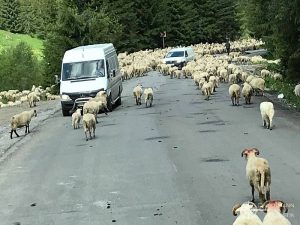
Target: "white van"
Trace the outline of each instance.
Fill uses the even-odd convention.
[[[192,48],[193,47],[182,47],[178,48],[174,48],[172,49],[168,52],[163,60],[164,63],[166,64],[170,64],[181,68],[187,64],[187,62],[191,61],[195,59],[195,54]]]
[[[65,52],[62,62],[61,76],[60,81],[60,90],[62,113],[64,116],[68,116],[70,111],[83,106],[83,104],[93,97],[101,90],[105,90],[108,96],[107,103],[108,109],[112,111],[113,104],[121,105],[122,81],[117,55],[114,46],[110,42],[105,44],[98,44],[78,47]]]

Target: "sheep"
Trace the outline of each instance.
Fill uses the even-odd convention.
[[[153,97],[153,89],[151,88],[146,88],[144,91],[144,95],[146,107],[148,107],[148,102],[149,104],[149,106],[152,107]]]
[[[296,96],[300,97],[300,84],[297,84],[294,89],[294,93]]]
[[[97,124],[98,122],[97,118],[97,114],[98,114],[100,110],[105,108],[105,104],[100,100],[96,98],[92,98],[94,99],[90,99],[88,102],[84,103],[83,108],[83,114],[85,114],[89,113],[94,114],[96,122]],[[107,115],[106,111],[105,114]]]
[[[288,209],[286,205],[283,201],[277,200],[269,200],[271,201],[267,201],[260,207],[265,210],[264,211],[266,214],[263,220],[263,224],[266,225],[291,225],[290,221],[284,216],[283,217],[282,213],[287,213],[288,211]]]
[[[28,94],[27,97],[29,104],[30,108],[34,106],[36,106],[36,102],[39,100],[38,97],[37,93],[36,92],[32,92]]]
[[[256,148],[251,148],[247,149],[244,149],[241,154],[241,157],[245,156],[246,160],[247,160],[246,171],[246,175],[249,181],[249,183],[251,187],[252,193],[252,198],[251,202],[254,202],[254,190],[256,190],[259,194],[259,198],[261,203],[263,203],[267,200],[270,200],[270,192],[271,176],[271,172],[268,161],[267,160],[263,158],[257,157],[260,153],[258,149]]]
[[[252,211],[257,210],[257,206],[254,203],[250,202],[246,202],[242,204],[237,204],[233,207],[232,211],[234,216],[237,216],[237,212],[241,213],[239,215],[234,222],[233,225],[261,225],[263,224],[260,218]]]
[[[246,82],[244,84],[243,83],[242,94],[245,99],[245,104],[250,104],[251,102],[251,98],[253,91],[252,87]]]
[[[275,113],[273,103],[271,102],[261,102],[260,105],[260,110],[263,123],[263,126],[267,128],[268,129],[272,130],[272,124],[274,113]]]
[[[237,84],[232,84],[231,86],[230,84],[229,90],[229,94],[231,98],[232,102],[233,107],[235,105],[239,105],[239,101],[241,89],[239,85]]]
[[[75,129],[79,128],[79,124],[81,119],[81,115],[82,109],[77,109],[72,115],[72,127]]]
[[[31,110],[29,111],[24,111],[18,114],[14,115],[11,119],[11,128],[10,137],[12,140],[12,134],[13,132],[19,137],[18,133],[16,131],[17,128],[20,128],[24,126],[26,127],[25,131],[25,135],[26,133],[30,133],[29,129],[29,125],[33,116],[37,117],[37,113],[36,110]]]
[[[96,115],[89,113],[87,113],[83,115],[83,126],[86,138],[86,141],[88,141],[88,132],[89,134],[90,139],[92,139],[92,132],[93,134],[93,138],[95,138],[96,121],[95,116]]]
[[[262,97],[264,95],[263,92],[264,94],[265,84],[265,80],[261,78],[253,78],[250,83],[250,84],[256,93],[256,96],[260,90],[261,92]]]
[[[96,95],[94,99],[96,101],[102,101],[103,103],[103,110],[107,116],[107,112],[109,112],[110,111],[107,106],[107,95],[106,91],[99,91]]]
[[[211,94],[211,83],[205,81],[202,86],[201,90],[203,95],[204,95],[207,97],[204,99],[209,100],[209,98]]]
[[[136,105],[141,105],[141,97],[143,92],[142,87],[142,86],[143,85],[139,84],[133,89],[133,93],[136,103]]]

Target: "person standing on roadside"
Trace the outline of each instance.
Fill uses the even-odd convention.
[[[226,40],[225,46],[227,54],[228,56],[230,52],[230,43],[228,37]]]

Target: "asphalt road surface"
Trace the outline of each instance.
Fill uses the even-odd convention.
[[[210,100],[206,101],[191,79],[172,79],[152,72],[147,76],[123,82],[122,104],[108,115],[98,114],[99,123],[96,130],[96,139],[85,141],[83,129],[73,130],[71,126],[71,117],[63,117],[60,111],[43,121],[28,134],[10,147],[9,153],[0,163],[0,223],[4,225],[16,224],[27,225],[105,225],[110,224],[133,225],[167,225],[171,224],[188,225],[217,225],[232,224],[235,218],[231,212],[233,205],[247,201],[251,199],[250,187],[245,175],[246,160],[240,157],[242,150],[253,146],[260,150],[260,155],[269,161],[272,173],[271,198],[284,200],[290,207],[287,216],[293,225],[300,224],[300,115],[275,105],[274,130],[263,129],[259,109],[259,103],[268,99],[264,97],[253,97],[253,104],[246,106],[242,100],[240,106],[231,107],[231,101],[228,95],[228,84],[222,84]],[[145,108],[145,104],[136,107],[132,94],[133,87],[139,82],[145,87],[154,87],[154,97],[153,108]],[[264,214],[260,211],[258,215],[263,218]],[[256,204],[259,199],[256,192]]]

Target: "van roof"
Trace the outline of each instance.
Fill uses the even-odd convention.
[[[74,62],[87,61],[100,59],[104,59],[106,55],[110,53],[115,51],[114,47],[112,43],[104,43],[102,44],[98,44],[82,46],[77,47],[66,51],[64,55],[63,62],[63,63]]]
[[[170,50],[170,52],[177,51],[184,51],[188,49],[193,49],[190,47],[177,47],[179,48],[174,48]]]

